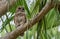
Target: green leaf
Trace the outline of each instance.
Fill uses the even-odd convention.
[[[29,9],[25,0],[23,2],[24,7],[27,12],[29,18],[31,18],[30,10]]]
[[[13,18],[14,16],[13,16],[8,19],[4,21],[6,22],[3,22],[2,27],[0,30],[1,33],[4,29],[5,27],[6,29],[6,26],[9,22],[10,24],[10,22]]]

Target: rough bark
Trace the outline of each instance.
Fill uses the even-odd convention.
[[[30,28],[35,24],[46,14],[54,7],[54,3],[53,2],[50,2],[46,3],[46,4],[40,12],[34,17],[32,17],[34,18],[29,21],[23,26],[18,27],[17,29],[9,33],[1,39],[16,39],[19,35],[27,30],[27,26],[29,30],[29,28]]]

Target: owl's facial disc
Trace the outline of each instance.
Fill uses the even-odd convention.
[[[24,8],[23,7],[19,7],[18,10],[22,12],[24,12]]]

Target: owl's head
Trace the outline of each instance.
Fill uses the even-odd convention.
[[[19,12],[24,12],[24,7],[23,6],[19,6],[16,11],[18,12],[21,11]]]

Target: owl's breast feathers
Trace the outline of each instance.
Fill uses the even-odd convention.
[[[25,16],[25,12],[17,12],[19,13],[15,13],[15,16]]]
[[[17,25],[19,25],[21,22],[25,22],[22,24],[26,23],[26,16],[24,12],[20,12],[22,13],[15,13],[14,19],[14,23]]]

